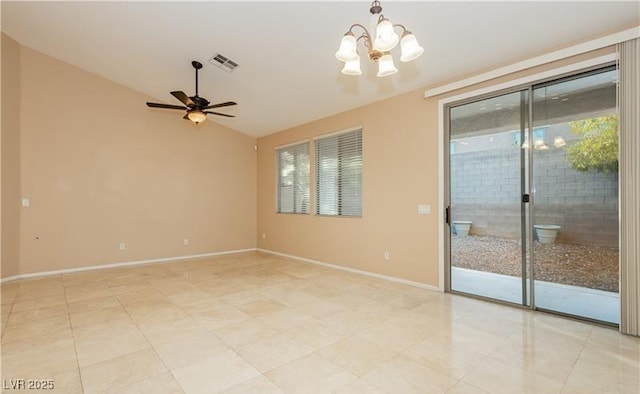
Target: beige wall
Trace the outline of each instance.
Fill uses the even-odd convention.
[[[20,106],[21,102],[20,81],[20,44],[2,33],[1,37],[2,57],[1,78],[2,86],[1,93],[2,97],[1,106],[1,211],[1,256],[0,273],[1,277],[16,275],[19,271],[20,217]]]
[[[413,281],[438,287],[440,244],[438,238],[438,206],[443,203],[438,199],[438,103],[445,95],[424,100],[424,88],[258,139],[258,247],[278,252]],[[281,214],[275,214],[275,158],[274,147],[359,125],[363,126],[363,217],[357,219]],[[517,73],[446,94],[450,96],[504,82],[613,52],[614,47],[601,50]],[[422,216],[417,214],[418,204],[431,204],[431,214]],[[390,251],[390,261],[384,261],[384,251]],[[312,201],[315,194],[312,186]]]
[[[435,285],[438,277],[437,256],[438,250],[436,214],[421,216],[417,214],[418,204],[430,204],[435,212],[438,202],[437,175],[437,108],[422,98],[425,90],[421,89],[259,139],[258,176],[258,247],[302,257]],[[275,146],[344,129],[362,125],[363,132],[363,218],[318,217],[313,215],[284,215],[275,213]],[[384,261],[384,251],[390,251],[390,261]]]
[[[30,49],[22,46],[20,61],[22,105],[21,128],[21,196],[31,200],[31,207],[22,209],[20,263],[21,274],[103,264],[252,248],[256,247],[256,164],[255,139],[210,121],[197,126],[183,120],[180,112],[149,109],[144,103],[151,98]],[[119,242],[126,242],[127,251],[119,251]],[[190,246],[183,246],[183,238],[189,238]]]

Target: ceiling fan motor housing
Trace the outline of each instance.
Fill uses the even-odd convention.
[[[208,106],[209,102],[209,101],[201,97],[197,96],[196,96],[191,97],[191,98],[195,105],[194,105],[190,108],[201,110]]]

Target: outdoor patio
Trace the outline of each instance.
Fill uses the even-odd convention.
[[[618,293],[541,281],[536,281],[535,290],[535,303],[540,308],[575,315],[606,322],[620,323],[620,302]],[[522,303],[521,278],[516,277],[461,268],[452,267],[452,288],[457,291],[468,293],[520,304]]]

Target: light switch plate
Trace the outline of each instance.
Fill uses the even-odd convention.
[[[30,205],[30,199],[26,198],[23,198],[22,201],[22,207],[29,207]]]
[[[418,205],[418,214],[422,215],[426,215],[431,213],[431,209],[430,205],[423,204],[419,204],[421,205]]]

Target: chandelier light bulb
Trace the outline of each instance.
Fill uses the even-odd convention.
[[[399,37],[397,33],[395,33],[393,25],[388,19],[383,19],[377,24],[376,31],[376,37],[374,41],[374,48],[382,52],[390,51],[392,49],[397,45],[399,41]]]
[[[198,124],[206,120],[207,118],[206,114],[198,110],[192,110],[187,115],[189,119],[190,120],[195,123]]]
[[[390,54],[384,54],[378,61],[379,67],[379,71],[377,75],[379,77],[389,76],[394,74],[398,71],[394,64],[393,59]]]
[[[356,59],[345,62],[345,64],[341,72],[344,74],[349,75],[361,75],[362,73],[360,65],[360,56],[356,54]]]
[[[403,62],[409,62],[414,60],[420,56],[425,50],[418,44],[416,37],[410,32],[405,32],[402,38],[400,43],[401,47],[401,56],[400,60]]]
[[[348,33],[344,35],[341,41],[339,49],[336,53],[335,57],[342,62],[346,62],[355,60],[358,56],[356,49],[357,42],[355,37],[352,32],[348,32]]]

